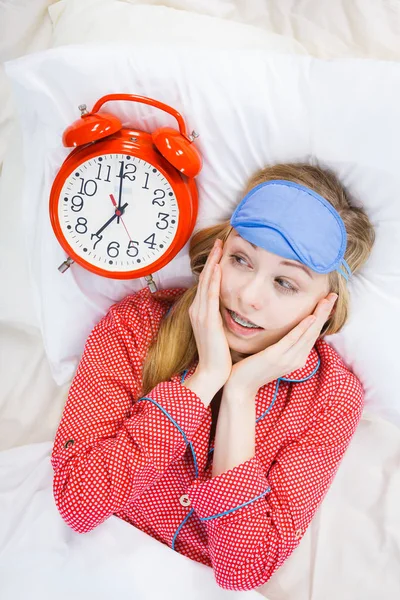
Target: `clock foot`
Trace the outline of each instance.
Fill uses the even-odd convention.
[[[157,291],[157,286],[151,274],[147,276],[145,276],[145,279],[150,290],[153,293]]]
[[[58,270],[62,273],[64,273],[66,271],[67,271],[71,264],[75,263],[74,262],[69,256],[67,259],[67,260],[62,263],[58,268]]]

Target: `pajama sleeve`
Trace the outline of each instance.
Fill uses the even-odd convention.
[[[54,472],[54,497],[60,514],[69,526],[79,532],[87,532],[136,499],[164,473],[172,462],[183,456],[189,443],[208,411],[197,395],[176,381],[161,382],[145,397],[139,398],[142,365],[150,339],[159,322],[149,310],[140,306],[140,294],[137,298],[131,296],[111,308],[106,316],[96,325],[88,339],[76,374],[71,386],[60,424],[57,431],[51,459]]]
[[[193,483],[188,492],[192,507],[206,527],[210,554],[217,582],[221,587],[232,590],[251,590],[267,582],[275,571],[283,564],[299,543],[329,487],[359,422],[362,410],[363,391],[358,379],[349,372],[343,378],[334,395],[314,425],[296,441],[281,450],[266,472],[259,458],[254,457],[232,469],[206,481]]]

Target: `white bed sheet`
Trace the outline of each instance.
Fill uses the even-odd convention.
[[[23,600],[27,597],[45,600],[56,597],[96,597],[89,590],[96,576],[100,576],[99,598],[117,581],[122,581],[114,591],[131,591],[134,597],[147,599],[159,596],[220,598],[238,595],[217,589],[204,568],[181,557],[115,518],[88,536],[78,536],[66,529],[54,511],[51,495],[50,447],[66,396],[67,386],[58,389],[51,378],[37,326],[23,244],[18,226],[19,207],[7,193],[9,177],[19,177],[18,157],[7,155],[8,140],[15,133],[9,87],[1,71],[0,76],[0,162],[6,161],[0,183],[0,280],[3,284],[0,299],[0,443],[0,541],[0,597],[5,600]],[[339,597],[343,600],[398,599],[400,595],[400,518],[397,508],[400,497],[400,433],[394,426],[377,419],[363,419],[331,489],[302,543],[289,560],[262,589],[263,594],[271,600],[330,600]],[[252,24],[280,34],[291,35],[311,53],[322,58],[337,56],[361,56],[390,60],[400,60],[400,6],[397,0],[279,0],[272,1],[248,0],[173,0],[169,2],[148,2]],[[47,13],[48,0],[14,0],[0,3],[0,57],[2,61],[48,47],[51,42],[51,23]],[[166,586],[158,584],[153,575],[155,562],[164,567]],[[104,569],[99,569],[90,558],[95,550]],[[189,573],[182,586],[171,574],[182,576]],[[76,585],[71,587],[68,581],[77,574]],[[119,552],[120,562],[115,559],[114,552]]]
[[[95,600],[108,600],[112,598],[128,597],[137,600],[151,600],[171,597],[175,600],[230,600],[242,599],[255,600],[261,597],[255,592],[230,592],[217,587],[211,569],[179,554],[116,517],[111,517],[100,527],[85,535],[77,535],[66,527],[59,517],[52,495],[52,471],[48,458],[52,443],[30,445],[29,457],[22,446],[0,454],[0,512],[8,514],[8,519],[0,524],[0,547],[3,551],[0,560],[0,597],[4,600]],[[14,500],[18,489],[18,500]]]

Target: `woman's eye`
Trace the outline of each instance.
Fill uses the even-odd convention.
[[[289,294],[293,294],[298,292],[298,289],[292,286],[288,281],[281,278],[276,278],[277,283],[278,281],[279,290],[284,293]]]
[[[230,255],[231,262],[235,264],[240,264],[238,265],[243,266],[247,265],[247,262],[241,257],[237,255],[231,254],[233,255]],[[244,262],[239,262],[242,261]]]
[[[287,280],[280,278],[276,278],[275,280],[278,284],[278,288],[281,293],[288,294],[296,294],[299,290],[290,284]],[[245,259],[235,254],[229,255],[231,263],[236,266],[238,265],[244,267],[248,267],[249,265]]]

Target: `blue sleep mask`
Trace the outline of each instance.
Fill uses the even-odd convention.
[[[268,251],[288,259],[301,262],[317,273],[327,273],[337,270],[347,281],[352,272],[344,258],[347,244],[347,236],[344,224],[339,214],[329,202],[318,194],[305,186],[285,180],[270,180],[256,186],[244,197],[235,210],[230,220],[231,226],[246,240]]]

